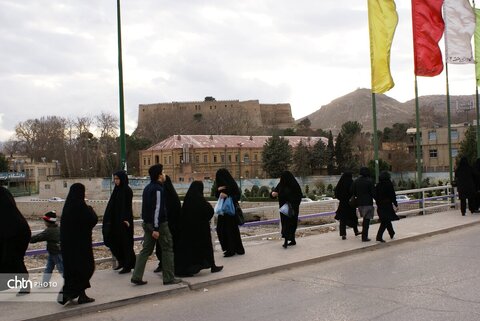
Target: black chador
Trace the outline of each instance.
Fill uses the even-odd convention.
[[[349,203],[349,201],[353,194],[352,191],[353,178],[352,177],[352,172],[344,172],[341,177],[335,188],[335,196],[339,201],[339,205],[336,212],[335,219],[340,221],[340,226],[340,230],[339,228],[340,235],[345,241],[346,237],[346,226],[349,226],[353,228],[355,235],[359,235],[358,227],[358,218],[356,214],[356,208],[352,207]]]
[[[85,290],[90,287],[90,281],[95,269],[95,265],[92,247],[92,231],[98,220],[97,216],[91,207],[86,205],[85,198],[85,186],[79,183],[76,183],[71,186],[62,212],[60,228],[61,251],[64,265],[64,285],[58,299],[59,303],[64,304],[73,299],[78,297],[78,304],[91,302],[94,300],[86,296]]]
[[[194,181],[187,192],[184,200],[180,222],[181,230],[177,253],[178,259],[176,262],[176,273],[180,275],[192,275],[197,273],[202,269],[210,268],[212,273],[220,271],[223,268],[215,265],[210,228],[210,220],[212,219],[214,212],[213,208],[209,202],[207,202],[203,194],[204,186],[202,182],[198,181]]]
[[[293,210],[293,215],[291,216],[280,214],[282,228],[281,229],[282,238],[284,238],[284,242],[283,247],[291,246],[296,244],[295,233],[297,228],[300,203],[303,195],[300,186],[294,176],[290,171],[284,171],[281,175],[279,184],[274,188],[273,192],[277,192],[278,194],[279,207],[281,207],[288,202]]]
[[[11,193],[5,187],[0,187],[0,218],[1,222],[0,227],[0,290],[4,290],[8,288],[6,282],[14,274],[24,278],[28,279],[28,272],[24,263],[24,258],[31,236],[31,231],[29,225],[18,209]],[[20,289],[20,294],[28,293],[30,289]]]
[[[245,252],[242,242],[238,225],[235,216],[226,214],[218,216],[217,225],[217,233],[219,241],[225,257],[229,257],[236,254],[243,255]],[[217,187],[216,196],[218,199],[222,193],[232,198],[235,206],[239,206],[238,202],[239,202],[241,194],[237,184],[227,169],[224,168],[217,170],[215,182]]]
[[[133,238],[134,232],[133,214],[132,205],[133,193],[131,189],[128,185],[128,178],[125,171],[117,171],[114,175],[115,186],[106,208],[103,220],[103,225],[102,230],[105,244],[112,252],[118,261],[117,269],[123,268],[119,273],[128,273],[134,268],[135,264],[134,242]]]

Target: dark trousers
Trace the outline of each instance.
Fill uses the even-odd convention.
[[[468,208],[472,214],[475,211],[476,207],[474,199],[474,197],[460,197],[460,206],[462,215],[464,215],[466,212],[467,204],[467,198],[468,200]]]
[[[368,238],[368,232],[370,224],[370,219],[368,219],[364,218],[362,224],[362,240],[367,240]]]
[[[376,239],[379,240],[383,238],[383,234],[385,230],[389,230],[387,231],[392,239],[395,233],[391,221],[387,221],[389,222],[381,222],[380,225],[379,229],[377,233]]]
[[[340,236],[346,236],[346,230],[347,224],[345,220],[340,220],[340,226],[339,228]],[[359,233],[358,232],[358,230],[357,226],[354,226],[352,227],[355,234]]]

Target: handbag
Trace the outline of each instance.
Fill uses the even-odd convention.
[[[237,224],[238,226],[244,225],[245,221],[245,220],[242,209],[237,205],[235,208],[235,212],[236,216],[235,216]]]
[[[294,216],[294,212],[292,207],[290,203],[288,202],[287,202],[281,206],[279,210],[281,214],[282,214],[288,217],[292,217]]]
[[[352,208],[356,208],[357,206],[357,197],[354,195],[352,195],[349,200],[348,202],[349,204]]]

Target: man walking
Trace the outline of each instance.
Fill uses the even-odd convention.
[[[163,173],[163,165],[157,164],[149,167],[149,173],[151,181],[144,189],[142,197],[142,217],[143,221],[142,225],[144,232],[143,248],[138,255],[132,277],[131,282],[137,285],[143,285],[147,283],[143,279],[146,263],[149,257],[152,253],[158,238],[162,252],[162,266],[163,284],[166,285],[179,283],[183,280],[174,278],[174,264],[173,241],[168,226],[165,195],[163,184],[165,177]]]
[[[373,205],[374,193],[374,185],[373,181],[370,177],[370,170],[366,167],[362,167],[359,172],[360,176],[355,180],[352,186],[352,194],[356,197],[357,201],[356,201],[360,215],[363,219],[362,228],[362,241],[365,242],[371,241],[368,237],[368,233],[369,229],[370,221],[374,216],[374,209]]]

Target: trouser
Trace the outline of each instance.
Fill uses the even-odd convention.
[[[63,276],[64,269],[63,266],[63,260],[61,255],[60,253],[58,254],[49,254],[44,272],[43,279],[43,283],[47,283],[51,280],[51,275],[55,267],[56,266],[59,273]]]
[[[392,238],[395,233],[391,221],[387,221],[389,222],[381,222],[380,225],[379,229],[377,233],[376,239],[378,240],[383,238],[383,234],[385,230],[388,230],[388,232],[391,238]]]
[[[367,240],[368,238],[368,232],[370,224],[370,219],[364,218],[363,217],[362,228],[362,240]]]
[[[168,222],[160,223],[159,230],[159,238],[162,251],[162,274],[164,283],[172,281],[174,278],[174,265],[173,242],[168,226]],[[156,240],[152,237],[153,229],[153,225],[148,223],[143,223],[142,226],[144,230],[144,237],[142,250],[140,252],[137,257],[134,272],[133,270],[132,280],[142,280],[148,258],[153,252],[156,242]]]
[[[340,236],[346,236],[346,229],[347,225],[345,221],[344,220],[340,220],[340,226],[339,228]],[[356,226],[354,226],[352,227],[355,234],[359,233],[358,232],[358,227]]]

